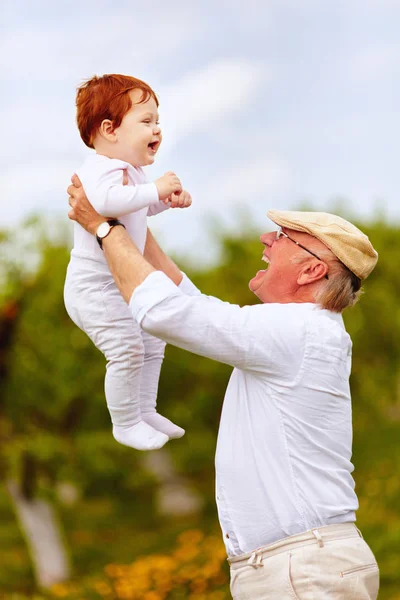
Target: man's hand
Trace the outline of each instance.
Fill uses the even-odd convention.
[[[182,192],[178,194],[176,193],[171,194],[171,195],[169,199],[169,204],[171,208],[185,208],[191,206],[192,202],[192,199],[190,194],[186,190],[182,190]]]
[[[72,208],[68,213],[69,218],[76,221],[90,233],[94,234],[101,223],[107,220],[96,212],[88,200],[79,178],[75,173],[71,178],[72,184],[66,189],[69,196],[69,204]]]
[[[155,181],[155,184],[157,188],[160,200],[166,203],[168,202],[171,195],[182,192],[182,186],[180,181],[178,177],[172,172],[167,172],[166,174]]]

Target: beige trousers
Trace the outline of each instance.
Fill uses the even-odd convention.
[[[289,537],[267,546],[258,549],[251,553],[228,559],[231,566],[231,592],[234,600],[376,600],[379,587],[379,570],[372,552],[353,522],[326,526]]]

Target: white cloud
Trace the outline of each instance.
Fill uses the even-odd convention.
[[[392,77],[394,73],[398,72],[400,65],[400,42],[395,43],[385,43],[375,44],[359,51],[350,59],[349,67],[352,78],[359,81],[366,82],[389,77]]]
[[[139,12],[135,13],[131,8],[113,13],[81,13],[78,19],[58,20],[50,24],[44,21],[38,26],[33,27],[29,22],[11,30],[2,38],[0,58],[0,68],[4,78],[15,80],[23,76],[23,82],[35,80],[39,83],[45,82],[52,84],[72,79],[75,84],[95,73],[116,72],[125,72],[141,77],[147,72],[149,64],[173,54],[197,33],[198,24],[187,10],[172,14],[165,5],[156,20],[151,20]]]
[[[283,193],[288,185],[288,168],[281,162],[270,156],[262,156],[256,158],[253,163],[232,165],[220,172],[204,186],[200,193],[202,205],[216,206],[225,208],[239,203],[244,204],[251,208],[253,203],[263,197],[276,193]]]
[[[179,143],[184,137],[203,130],[211,131],[216,121],[220,121],[220,128],[226,125],[234,114],[244,109],[257,92],[260,86],[264,84],[268,75],[265,69],[259,64],[244,60],[218,60],[195,71],[191,71],[172,85],[159,91],[161,100],[160,113],[163,123],[165,145],[169,148]]]
[[[371,212],[371,199],[375,192],[388,199],[391,216],[398,218],[396,146],[399,132],[396,100],[399,86],[393,74],[399,70],[400,54],[396,25],[400,7],[398,0],[339,0],[328,4],[313,0],[296,3],[291,0],[248,0],[245,11],[238,1],[228,4],[208,1],[190,4],[175,0],[137,5],[127,0],[92,0],[52,3],[48,0],[40,0],[34,5],[26,0],[15,0],[12,4],[13,24],[4,23],[0,61],[4,82],[2,95],[3,141],[0,157],[3,164],[2,187],[3,223],[12,222],[34,209],[66,213],[66,190],[71,172],[79,165],[87,150],[80,141],[74,120],[75,86],[95,73],[122,72],[133,74],[149,82],[160,96],[164,143],[150,178],[174,168],[195,198],[191,210],[168,213],[153,220],[164,230],[168,246],[192,249],[194,238],[204,241],[205,220],[214,216],[227,218],[233,205],[247,206],[260,222],[267,206],[294,207],[306,196],[327,200],[336,189],[357,202],[357,211],[364,215]]]
[[[67,195],[66,191],[73,169],[72,164],[64,163],[57,159],[43,161],[42,156],[24,164],[15,164],[0,176],[0,187],[2,191],[2,202],[7,203],[7,220],[14,222],[28,213],[49,211],[51,213],[61,212],[67,209]]]

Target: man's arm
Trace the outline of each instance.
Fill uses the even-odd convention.
[[[163,271],[178,287],[183,294],[191,296],[200,295],[201,292],[180,268],[173,262],[171,258],[166,255],[160,247],[148,228],[147,233],[146,245],[144,252],[144,256],[149,263],[157,270]]]
[[[110,271],[123,298],[128,303],[134,291],[147,277],[151,273],[156,270],[141,254],[124,228],[120,227],[114,227],[109,234],[102,242],[104,253],[108,263]]]
[[[147,228],[147,234],[144,255],[145,259],[157,270],[163,271],[177,286],[179,286],[183,277],[182,273],[178,267],[162,250],[154,238],[150,230]]]

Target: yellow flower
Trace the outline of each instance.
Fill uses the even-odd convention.
[[[110,564],[105,567],[105,572],[109,577],[113,578],[117,578],[123,576],[125,572],[125,570],[122,566],[113,564]]]
[[[52,594],[58,597],[65,597],[68,595],[69,591],[67,585],[63,584],[59,583],[61,584],[56,584],[52,586],[51,590]]]
[[[94,585],[95,589],[97,590],[100,595],[105,596],[109,595],[113,592],[112,591],[109,585],[103,582],[96,582]]]
[[[207,582],[201,579],[196,578],[198,579],[196,579],[192,581],[190,586],[192,591],[196,593],[201,593],[207,590]]]
[[[189,530],[184,532],[178,537],[178,542],[182,545],[186,545],[197,544],[204,539],[204,533],[199,530]]]
[[[143,600],[164,600],[165,596],[165,594],[162,594],[158,592],[153,591],[149,591],[151,592],[147,592],[143,597]]]
[[[211,592],[208,597],[208,600],[225,600],[227,599],[227,595],[222,591],[213,591],[215,592]]]

